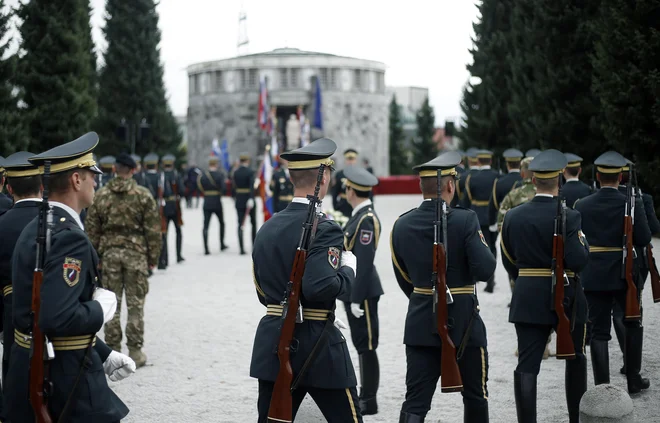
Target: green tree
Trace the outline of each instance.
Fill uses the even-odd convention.
[[[410,167],[407,157],[404,153],[405,149],[403,145],[405,138],[404,139],[403,123],[402,123],[400,106],[396,103],[396,96],[393,96],[389,106],[389,146],[390,168],[390,175],[401,175],[410,173]]]
[[[7,55],[11,40],[7,35],[9,30],[11,15],[11,11],[1,13],[5,10],[5,0],[0,0],[0,154],[7,156],[15,152],[26,148],[27,144],[27,136],[18,104],[18,99],[16,93],[17,89],[15,84],[17,57],[16,55]]]
[[[94,100],[91,63],[89,59],[89,47],[85,41],[89,31],[87,0],[32,0],[18,6],[17,15],[22,21],[20,31],[22,40],[20,48],[23,55],[19,61],[16,80],[22,91],[22,99],[26,106],[24,115],[30,140],[29,149],[34,152],[40,152],[74,139],[91,130],[91,122],[96,113],[96,104]]]
[[[99,133],[106,142],[98,149],[104,154],[116,154],[130,149],[130,145],[118,132],[119,123],[125,118],[129,131],[125,132],[136,141],[136,154],[143,155],[150,151],[161,154],[170,153],[181,156],[180,146],[182,137],[177,123],[167,103],[159,46],[161,35],[158,25],[158,18],[155,0],[107,0],[106,5],[107,22],[104,30],[108,45],[104,58],[105,64],[100,73],[99,96],[99,119],[97,125]],[[137,128],[143,118],[150,125],[149,134],[146,138],[141,137],[142,132]]]
[[[593,71],[593,91],[600,100],[600,112],[597,117],[597,121],[607,142],[628,158],[636,162],[642,189],[652,194],[656,202],[656,206],[660,205],[660,174],[656,171],[660,166],[660,146],[657,141],[660,130],[660,24],[660,0],[642,0],[635,2],[619,0],[603,0],[600,15],[592,27],[596,38],[595,51],[592,57]]]
[[[433,109],[430,105],[428,97],[427,97],[422,106],[416,113],[417,132],[413,145],[413,155],[415,164],[420,164],[431,160],[437,156],[437,146],[433,140],[433,138],[435,131],[435,118]]]
[[[82,20],[81,25],[83,29],[83,41],[85,50],[88,51],[90,63],[90,72],[89,77],[91,89],[90,90],[95,102],[98,100],[98,84],[97,61],[97,55],[95,50],[95,46],[92,35],[91,18],[93,11],[90,1],[82,0],[87,2],[86,7],[87,12],[85,16],[81,15]]]

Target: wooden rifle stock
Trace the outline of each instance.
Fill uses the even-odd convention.
[[[165,202],[164,197],[164,174],[161,172],[159,179],[158,188],[158,194],[159,212],[161,224],[161,233],[163,234],[167,233],[168,222],[165,216],[164,209]]]
[[[178,185],[176,181],[178,177],[178,175],[174,174],[174,180],[172,183],[172,188],[174,192],[175,198],[176,196],[175,206],[176,212],[177,222],[179,226],[183,226],[182,214],[180,204],[180,195],[178,189]]]
[[[462,379],[456,357],[456,348],[450,336],[447,323],[448,319],[448,309],[446,297],[447,288],[446,279],[446,252],[443,244],[435,243],[434,246],[433,265],[433,269],[437,276],[435,283],[436,298],[437,298],[436,310],[437,330],[442,342],[441,363],[441,392],[445,393],[450,392],[458,392],[463,391],[463,386]]]
[[[660,276],[653,256],[652,249],[653,248],[650,243],[647,247],[647,258],[651,281],[652,290],[652,294],[654,303],[660,302]]]
[[[295,256],[293,266],[282,303],[283,311],[280,336],[277,351],[280,366],[277,378],[274,385],[268,413],[267,423],[293,422],[293,405],[292,394],[293,370],[290,360],[291,343],[293,339],[297,317],[299,312],[300,296],[307,252],[315,233],[318,220],[316,213],[316,206],[320,203],[319,194],[320,188],[325,171],[325,165],[320,165],[314,195],[308,195],[309,205],[298,247]]]
[[[553,301],[554,309],[558,319],[556,330],[557,338],[557,351],[556,355],[557,359],[573,359],[576,357],[574,345],[571,333],[571,324],[564,308],[564,298],[565,294],[564,285],[564,276],[565,272],[564,263],[564,243],[563,234],[559,234],[555,233],[553,240],[554,283],[554,296]]]
[[[641,316],[638,294],[638,290],[633,278],[633,267],[634,263],[633,244],[633,227],[632,212],[624,217],[624,223],[625,243],[624,248],[626,252],[625,260],[624,264],[625,268],[625,278],[627,287],[626,296],[624,321],[636,321],[640,320]]]

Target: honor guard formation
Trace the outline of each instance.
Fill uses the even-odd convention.
[[[206,256],[228,257],[233,237],[227,235],[223,201],[233,199],[237,217],[237,254],[251,256],[253,284],[263,315],[256,325],[249,372],[256,381],[258,423],[293,422],[305,397],[309,394],[328,422],[362,422],[364,416],[382,413],[384,406],[377,401],[382,373],[389,371],[379,360],[383,287],[380,277],[392,271],[375,267],[382,232],[388,233],[393,276],[408,302],[402,336],[405,347],[405,390],[395,408],[400,423],[424,423],[437,391],[462,395],[464,423],[489,422],[489,344],[478,295],[496,290],[495,271],[499,257],[508,276],[511,293],[508,315],[517,336],[517,365],[510,377],[518,422],[534,423],[549,410],[538,408],[540,363],[552,356],[565,361],[565,413],[571,423],[580,421],[580,402],[588,387],[588,359],[592,366],[595,385],[610,384],[610,334],[613,325],[620,349],[627,393],[638,394],[651,386],[642,369],[643,329],[642,289],[650,275],[654,301],[660,303],[660,278],[653,256],[651,238],[660,231],[651,196],[639,190],[634,162],[611,150],[595,159],[591,186],[581,181],[583,158],[569,152],[508,149],[502,152],[506,170],[503,174],[493,151],[470,148],[465,152],[451,151],[413,167],[421,192],[420,205],[400,215],[391,227],[383,227],[372,198],[379,180],[353,147],[343,151],[343,169],[335,170],[336,143],[327,137],[272,157],[276,167],[267,185],[261,186],[248,154],[241,154],[233,170],[213,154],[205,167],[178,172],[174,154],[102,156],[97,162],[93,152],[100,140],[94,132],[40,154],[21,151],[0,159],[0,213],[0,272],[3,351],[0,422],[118,422],[130,412],[106,382],[123,380],[146,364],[144,310],[152,270],[168,268],[168,230],[174,224],[177,263],[184,263],[182,201],[192,210],[192,195],[203,195],[203,251]],[[272,196],[272,215],[258,229],[256,197],[267,188]],[[330,195],[337,219],[322,213],[321,204]],[[352,362],[344,330],[350,329],[351,346],[357,351],[357,364]],[[119,321],[124,297],[128,311],[125,327]],[[220,231],[208,238],[214,215]],[[442,397],[448,402],[457,407],[457,396]],[[248,223],[251,243],[243,238]],[[121,353],[125,333],[128,354]],[[104,327],[104,342],[96,335]]]

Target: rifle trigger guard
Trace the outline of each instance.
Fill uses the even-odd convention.
[[[298,350],[299,344],[299,340],[295,338],[293,338],[290,345],[290,349],[291,353],[296,353]]]
[[[449,329],[453,329],[454,325],[454,321],[453,317],[448,317],[447,320],[447,328]]]

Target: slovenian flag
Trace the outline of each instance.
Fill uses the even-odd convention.
[[[266,149],[261,167],[259,176],[260,180],[259,190],[263,206],[264,222],[268,220],[273,214],[274,209],[273,204],[272,192],[270,190],[270,183],[272,178],[273,170],[272,159],[269,150]]]
[[[265,77],[260,78],[260,91],[258,109],[258,123],[259,127],[263,130],[267,130],[269,122],[269,108],[267,102],[267,91]]]

